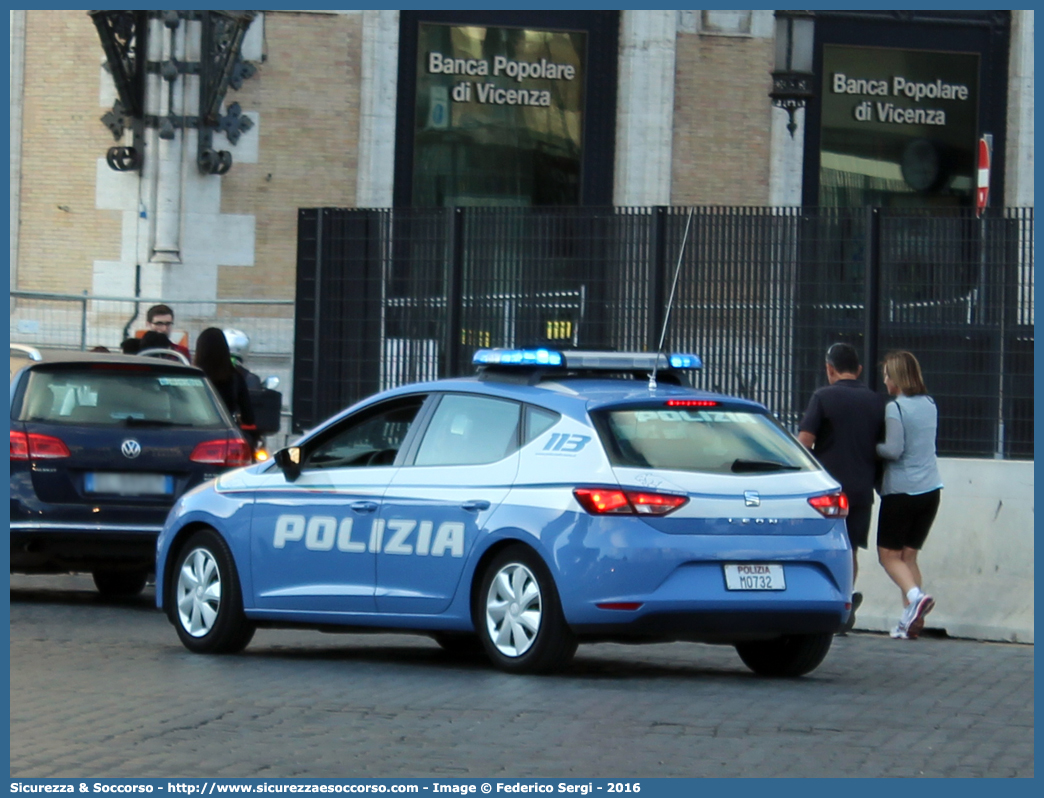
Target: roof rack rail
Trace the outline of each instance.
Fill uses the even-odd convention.
[[[38,362],[43,360],[42,355],[38,349],[32,346],[14,343],[10,343],[10,349],[12,354],[17,353],[21,356],[24,356],[33,361]]]
[[[178,362],[184,365],[192,365],[188,358],[176,350],[164,348],[149,348],[135,353],[140,356],[156,358]]]

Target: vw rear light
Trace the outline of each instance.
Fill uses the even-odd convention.
[[[689,497],[676,494],[668,494],[645,491],[623,490],[616,488],[576,488],[573,492],[576,499],[587,512],[593,515],[615,514],[620,515],[650,515],[661,516],[666,515],[687,503]]]
[[[195,447],[189,459],[193,462],[229,466],[241,466],[250,464],[251,460],[250,450],[245,440],[238,438],[231,439],[220,439],[202,442]]]
[[[666,407],[716,407],[719,403],[714,400],[693,400],[671,399],[666,402]]]
[[[28,460],[29,456],[28,443],[27,435],[25,433],[12,430],[10,433],[10,460]]]
[[[10,460],[55,459],[70,457],[70,451],[64,442],[58,438],[51,436],[34,433],[27,433],[11,430],[10,435]]]
[[[847,496],[843,492],[839,492],[812,497],[808,499],[808,503],[823,515],[827,517],[846,517],[849,512],[849,502]]]
[[[228,446],[228,454],[226,460],[226,464],[230,466],[242,466],[251,464],[253,460],[251,449],[244,439],[229,439]]]

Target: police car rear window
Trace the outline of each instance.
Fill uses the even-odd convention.
[[[595,414],[597,427],[609,456],[616,466],[721,473],[749,473],[816,470],[818,466],[799,444],[770,416],[740,409],[710,408],[665,409],[662,405],[644,408],[601,411]]]
[[[178,374],[145,368],[141,370],[81,369],[63,369],[53,371],[38,369],[30,375],[18,417],[20,421],[78,425],[83,424],[107,426],[136,426],[220,427],[225,425],[203,378],[192,373]]]

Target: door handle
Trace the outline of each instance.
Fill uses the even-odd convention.
[[[461,505],[464,510],[471,511],[483,511],[489,509],[491,503],[486,500],[470,500],[465,502]]]
[[[376,502],[363,500],[364,501],[357,501],[350,504],[351,509],[357,512],[366,513],[374,512],[378,508],[378,504]]]

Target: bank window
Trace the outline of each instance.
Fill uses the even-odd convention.
[[[514,206],[579,204],[586,45],[587,33],[498,27],[460,26],[424,23],[419,25],[412,193],[414,206]]]
[[[699,12],[699,32],[704,35],[739,36],[751,36],[753,11],[747,10],[703,10]]]
[[[833,45],[823,46],[823,69],[819,201],[822,206],[872,206],[889,207],[930,206],[971,207],[974,197],[977,131],[979,55],[974,54]]]

